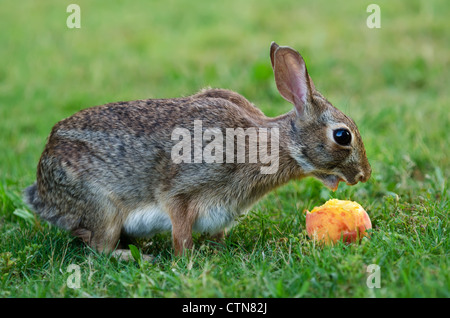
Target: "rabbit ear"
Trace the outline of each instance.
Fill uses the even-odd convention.
[[[311,92],[314,87],[308,74],[304,60],[298,52],[289,47],[278,46],[275,42],[272,41],[270,53],[272,65],[274,71],[276,84],[281,96],[294,105],[298,115],[302,116],[304,113],[311,95]]]
[[[273,41],[271,44],[270,51],[270,55],[272,67],[275,71],[274,64],[274,57],[276,49],[280,48],[278,47],[280,46]]]

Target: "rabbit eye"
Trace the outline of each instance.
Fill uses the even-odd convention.
[[[346,129],[337,129],[333,131],[333,135],[334,139],[338,144],[343,146],[347,146],[350,144],[352,137],[350,132]]]

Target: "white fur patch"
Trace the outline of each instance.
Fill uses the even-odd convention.
[[[193,231],[203,233],[216,234],[232,224],[235,218],[235,214],[230,212],[229,210],[225,208],[220,206],[212,207],[207,209],[206,213],[201,213],[197,219],[193,227]]]
[[[137,209],[130,213],[124,223],[123,228],[125,233],[133,237],[150,237],[158,233],[172,230],[172,224],[169,216],[166,212],[156,205],[150,205]],[[230,226],[233,222],[236,215],[235,213],[230,213],[226,208],[218,206],[207,208],[206,212],[201,212],[193,226],[193,231],[196,232],[215,234]]]
[[[148,206],[141,208],[135,210],[130,213],[124,223],[123,228],[124,232],[129,235],[133,237],[150,237],[158,233],[172,230],[172,224],[169,215],[162,209],[155,205],[148,205]]]

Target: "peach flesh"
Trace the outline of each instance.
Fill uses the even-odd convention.
[[[346,243],[359,241],[362,237],[368,235],[366,230],[372,228],[371,221],[366,211],[357,202],[335,199],[331,199],[321,206],[314,208],[311,212],[307,211],[306,218],[306,228],[309,237],[315,240],[328,245],[335,243],[341,239]]]

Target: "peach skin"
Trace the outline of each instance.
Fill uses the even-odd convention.
[[[324,205],[314,208],[311,212],[307,211],[306,218],[306,229],[309,237],[317,241],[327,245],[335,243],[342,239],[345,243],[349,243],[358,241],[364,236],[368,235],[367,230],[372,228],[371,221],[366,211],[357,202],[336,199],[332,199],[327,201]]]

